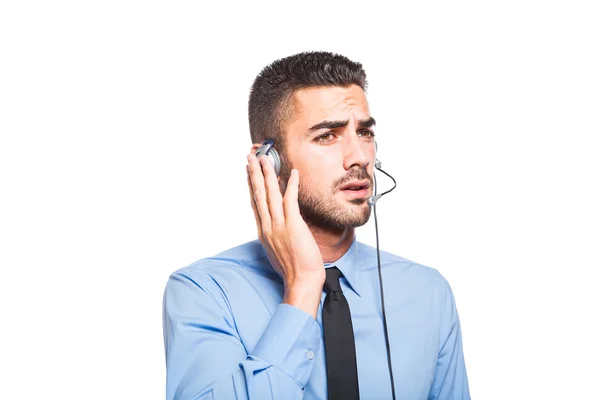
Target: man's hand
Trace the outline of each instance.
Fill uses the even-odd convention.
[[[258,159],[251,153],[248,157],[248,183],[252,206],[256,221],[259,239],[265,248],[269,259],[273,267],[283,278],[285,291],[283,302],[304,310],[315,318],[322,292],[325,279],[325,271],[321,254],[314,237],[300,214],[298,202],[299,171],[292,169],[284,196],[282,196],[276,174],[272,164],[265,155]]]

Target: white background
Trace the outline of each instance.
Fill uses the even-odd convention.
[[[56,2],[5,1],[0,7],[0,308],[0,399],[162,399],[165,374],[161,313],[163,288],[171,271],[256,237],[245,181],[245,157],[250,147],[247,120],[247,95],[255,75],[272,60],[306,50],[333,50],[363,63],[368,75],[371,110],[378,123],[379,159],[398,182],[397,190],[379,202],[381,248],[440,270],[453,287],[462,323],[465,355],[473,399],[574,399],[598,397],[599,250],[600,18],[597,1],[410,2],[391,5],[374,2],[223,3],[134,1]],[[373,223],[358,230],[359,240],[374,244]]]

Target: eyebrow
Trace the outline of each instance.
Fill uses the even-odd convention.
[[[313,132],[323,129],[334,129],[343,127],[348,126],[349,120],[341,121],[323,121],[316,124],[309,128],[306,134],[307,135]],[[374,126],[377,123],[373,117],[369,117],[369,118],[365,120],[361,120],[357,123],[359,128],[366,128]]]

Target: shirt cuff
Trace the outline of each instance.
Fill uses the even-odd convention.
[[[320,347],[321,330],[317,322],[307,313],[291,305],[282,303],[277,308],[273,316],[265,329],[264,333],[251,353],[252,356],[259,358],[276,367],[297,381],[303,389],[309,378]]]

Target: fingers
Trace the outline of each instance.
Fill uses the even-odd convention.
[[[276,224],[280,224],[284,223],[284,214],[282,202],[283,199],[280,190],[276,174],[272,162],[266,157],[261,156],[259,161],[262,167],[266,189],[266,198],[272,221]]]
[[[251,205],[255,218],[257,229],[258,238],[262,241],[263,239],[262,225],[261,220],[259,215],[254,197],[254,189],[253,189],[249,171],[249,164],[247,167],[247,179],[250,197],[250,201]]]
[[[261,169],[261,167],[256,157],[252,153],[248,157],[248,171],[252,189],[251,197],[254,200],[258,215],[260,219],[261,231],[264,234],[271,231],[271,218],[267,201],[265,184],[263,175]]]
[[[293,215],[299,215],[298,195],[299,185],[299,171],[295,169],[292,169],[288,182],[284,198],[283,200],[285,216],[286,220],[290,218]]]

